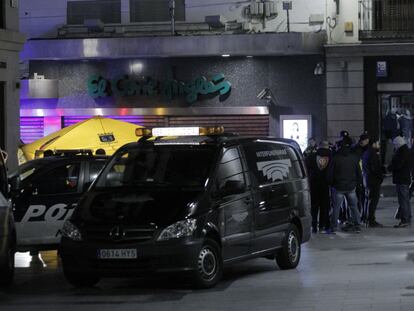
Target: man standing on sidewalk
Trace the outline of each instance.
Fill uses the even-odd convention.
[[[396,186],[399,207],[400,223],[394,226],[396,228],[401,228],[409,226],[411,221],[411,210],[409,198],[409,188],[411,181],[411,161],[410,152],[404,138],[400,136],[394,137],[393,143],[395,152],[391,163],[388,168],[393,174],[393,182]]]
[[[355,153],[351,152],[351,148],[352,141],[350,137],[344,137],[339,150],[334,156],[328,171],[328,181],[333,189],[333,210],[331,216],[331,230],[336,231],[340,208],[346,198],[351,214],[351,219],[349,223],[342,228],[345,231],[352,231],[357,233],[361,231],[360,222],[360,214],[357,207],[357,199],[355,190],[358,182],[362,179],[361,170],[358,157]]]
[[[367,225],[370,227],[383,227],[383,225],[377,222],[375,215],[376,209],[379,201],[380,195],[380,191],[383,180],[382,166],[380,154],[380,142],[375,140],[368,149],[368,150],[364,152],[362,159],[363,165],[363,176],[364,186],[366,190],[366,203],[364,204],[364,208],[367,209]]]

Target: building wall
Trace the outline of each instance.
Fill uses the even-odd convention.
[[[66,8],[67,0],[56,0],[52,1],[48,0],[20,0],[20,5],[19,16],[21,31],[29,36],[29,38],[52,37],[56,37],[57,33],[57,28],[66,24]],[[186,0],[186,22],[204,22],[205,16],[212,15],[222,15],[226,20],[231,21],[245,22],[249,21],[242,14],[243,8],[249,4],[244,1],[228,0]],[[290,12],[290,30],[298,32],[311,32],[321,30],[321,25],[309,26],[308,23],[310,14],[320,14],[325,16],[325,0],[297,0],[293,2],[293,8]],[[261,23],[256,23],[253,28],[260,32],[283,32],[287,30],[286,13],[282,8],[282,1],[275,1],[277,5],[278,15],[275,19],[268,21],[266,28],[262,29]],[[121,17],[122,23],[129,24],[129,0],[121,0]],[[323,24],[322,29],[326,29]]]
[[[364,121],[364,62],[363,57],[359,56],[330,56],[328,52],[326,59],[326,66],[327,121],[327,131],[328,139],[333,142],[337,139],[341,130],[348,130],[351,136],[358,137],[365,129]]]
[[[327,21],[328,43],[333,45],[338,44],[342,44],[355,43],[359,42],[359,21],[358,16],[360,8],[360,1],[340,0],[326,0],[326,5],[327,19],[330,21]],[[349,23],[349,22],[353,24],[353,32],[345,32],[345,23]],[[339,12],[336,10],[339,2]],[[368,0],[363,2],[369,2]]]
[[[313,115],[314,134],[320,139],[324,138],[326,132],[325,81],[325,76],[314,76],[313,71],[316,63],[322,60],[322,56],[302,56],[300,57],[257,57],[249,59],[244,57],[236,58],[197,58],[90,61],[86,62],[74,61],[59,62],[43,61],[32,61],[30,65],[31,77],[35,72],[40,75],[44,75],[46,79],[55,79],[59,81],[59,98],[46,100],[22,99],[22,108],[73,108],[170,107],[191,107],[185,101],[181,100],[168,101],[160,97],[131,97],[99,99],[95,100],[87,94],[86,85],[88,77],[92,74],[99,74],[106,78],[113,78],[121,74],[128,74],[135,77],[150,76],[155,79],[164,80],[167,76],[183,81],[190,81],[201,75],[208,77],[218,73],[223,73],[228,81],[232,83],[231,95],[223,100],[218,97],[206,98],[191,105],[198,107],[220,107],[261,106],[266,105],[265,101],[257,99],[257,95],[264,87],[269,87],[275,95],[275,106],[272,106],[271,134],[279,136],[279,115],[284,114],[309,114]]]
[[[18,8],[12,8],[10,5],[10,1],[5,1],[5,10],[6,22],[5,29],[0,29],[0,62],[6,62],[6,68],[0,68],[0,81],[5,82],[5,97],[6,139],[6,150],[9,155],[8,165],[11,170],[17,166],[17,147],[19,143],[19,139],[20,135],[19,130],[19,91],[18,87],[19,79],[19,56],[18,52],[22,49],[25,38],[23,35],[18,32],[19,27],[18,22]]]

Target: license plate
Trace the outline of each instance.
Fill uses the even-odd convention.
[[[137,257],[137,250],[135,249],[102,249],[98,250],[98,258],[101,259],[136,259]]]

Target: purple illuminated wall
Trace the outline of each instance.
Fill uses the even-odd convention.
[[[107,118],[109,118],[121,121],[132,123],[138,125],[143,125],[144,121],[144,117],[140,116],[107,116]],[[65,127],[70,126],[79,122],[81,122],[92,117],[93,116],[65,116],[63,119],[63,127]]]
[[[34,141],[43,137],[44,137],[44,118],[42,117],[21,117],[20,120],[20,129],[21,139],[25,144],[30,143]]]

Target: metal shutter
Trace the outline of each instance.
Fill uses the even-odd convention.
[[[217,115],[215,116],[185,116],[169,117],[168,121],[168,125],[172,127],[175,126],[224,126],[225,132],[235,133],[244,136],[268,136],[269,132],[269,115],[229,115],[223,116]]]
[[[44,118],[42,117],[21,117],[20,120],[20,136],[23,143],[27,144],[35,141],[39,139],[44,137]]]
[[[171,20],[169,9],[169,0],[130,0],[130,18],[131,22],[160,22],[167,21]],[[185,21],[185,0],[176,0],[175,13],[175,20],[180,21]]]
[[[106,116],[107,118],[111,118],[117,120],[131,123],[149,128],[153,127],[157,127],[164,126],[164,116]],[[63,119],[63,127],[71,126],[72,125],[83,121],[92,117],[93,116],[64,116]]]
[[[67,1],[67,25],[84,24],[84,19],[100,19],[104,23],[121,23],[121,0],[97,0],[93,1]]]

